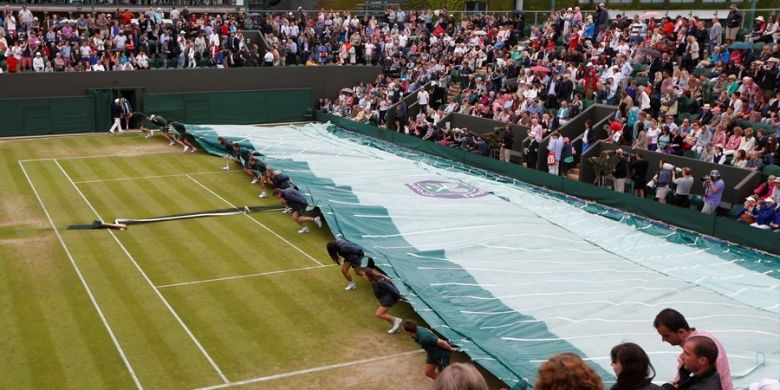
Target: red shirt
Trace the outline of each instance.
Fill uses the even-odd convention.
[[[579,41],[579,34],[573,33],[572,32],[570,39],[568,47],[572,49],[576,49],[578,45]]]
[[[10,73],[16,73],[17,71],[18,65],[18,61],[15,56],[12,55],[7,58],[7,72]]]

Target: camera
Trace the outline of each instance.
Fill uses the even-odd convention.
[[[682,173],[682,169],[673,165],[669,163],[664,162],[662,166],[662,169],[672,171],[670,170],[674,170],[675,173],[680,174]]]
[[[700,178],[700,179],[702,182],[707,181],[711,181],[712,179],[713,178],[709,175],[705,175]]]

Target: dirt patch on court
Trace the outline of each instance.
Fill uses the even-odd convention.
[[[169,153],[174,153],[182,151],[179,147],[171,147],[159,134],[151,139],[144,139],[140,132],[133,132],[119,136],[112,136],[105,134],[74,135],[73,137],[110,137],[116,141],[87,146],[83,144],[71,145],[60,141],[67,137],[32,138],[18,139],[0,139],[0,147],[13,147],[30,143],[35,143],[34,147],[35,155],[27,158],[68,158],[98,155],[117,156],[125,156],[130,157],[150,154]]]

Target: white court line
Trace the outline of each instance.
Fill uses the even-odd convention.
[[[261,222],[254,218],[248,214],[242,214],[251,220],[271,233],[279,239],[286,243],[311,260],[319,265],[320,267],[324,267],[325,265],[304,251],[300,248],[289,241],[271,229]],[[189,180],[190,179],[201,187],[233,208],[238,208],[236,206],[200,182],[194,178],[188,175]]]
[[[237,170],[225,171],[219,170],[221,171],[207,171],[188,173],[171,174],[163,175],[142,176],[130,177],[119,178],[101,179],[78,181],[73,181],[77,184],[99,183],[104,182],[125,181],[136,180],[155,179],[162,178],[181,177],[189,175],[198,175],[221,174],[241,173],[242,171]]]
[[[24,162],[56,161],[85,159],[100,158],[129,158],[150,156],[157,155],[180,154],[172,152],[159,152],[153,153],[133,154],[121,155],[123,154],[100,155],[79,156],[69,157],[44,158],[32,159],[23,159],[17,161]]]
[[[274,271],[251,274],[240,275],[195,281],[176,283],[157,286],[157,288],[164,288],[181,286],[199,284],[221,281],[255,277],[278,274],[308,270],[335,266],[335,264],[331,264],[329,265],[322,265],[307,267]]]
[[[365,359],[342,363],[295,371],[268,376],[254,378],[246,380],[200,388],[195,390],[213,390],[245,385],[248,384],[263,382],[295,376],[302,375],[324,371],[340,368],[358,365],[391,359],[398,357],[412,355],[422,353],[422,350],[415,350],[378,357]]]
[[[211,365],[225,383],[229,383],[229,381],[205,349],[200,343],[188,327],[165,298],[160,292],[127,249],[111,229],[106,229],[125,254],[130,260],[169,311],[185,331],[194,343]],[[102,220],[102,218],[94,207],[70,176],[56,159],[54,161],[67,179],[77,191],[81,197],[97,217],[98,219]]]
[[[18,161],[21,169],[27,181],[32,189],[50,224],[57,238],[65,251],[68,258],[89,297],[113,343],[119,353],[138,390],[143,388],[136,374],[118,341],[106,318],[96,300],[91,290],[62,237],[55,225],[51,216],[43,202],[37,190],[33,184],[22,162]]]

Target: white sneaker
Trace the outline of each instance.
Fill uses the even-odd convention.
[[[261,198],[265,198],[267,197],[267,193],[264,191],[260,193],[258,197]]]
[[[147,131],[147,132],[144,138],[151,138],[152,134],[151,131]]]
[[[150,129],[149,132],[149,137],[153,137],[154,136],[154,132],[157,130],[154,130]]]
[[[302,233],[308,233],[310,231],[308,227],[307,226],[303,226],[299,231],[298,229],[298,233],[304,234]]]
[[[184,146],[183,151],[184,152],[186,153],[189,149],[189,146]]]
[[[222,168],[222,170],[227,171],[231,170],[230,169],[230,167],[228,166],[226,166]]]
[[[251,184],[256,184],[259,180],[259,178],[255,177],[251,182]]]
[[[192,153],[194,153],[198,151],[198,149],[197,148],[193,146],[191,150],[189,151]]]
[[[281,212],[285,214],[290,213],[293,211],[292,208],[287,207]]]
[[[175,145],[176,142],[174,141],[170,141],[168,145],[171,146]]]
[[[356,290],[356,286],[354,282],[350,282],[345,288],[345,290],[349,291],[352,290]]]
[[[123,134],[126,132],[123,130],[119,129],[118,132],[119,134]]]
[[[396,333],[400,330],[401,322],[402,324],[402,319],[398,317],[396,317],[393,322],[393,324],[392,328],[387,332],[391,334]]]
[[[313,219],[313,221],[320,229],[322,226],[322,222],[321,217],[318,216]]]

